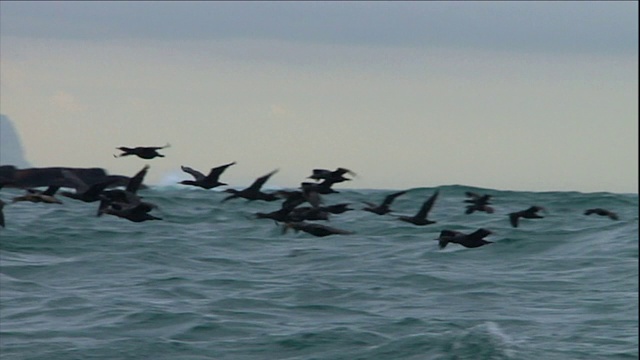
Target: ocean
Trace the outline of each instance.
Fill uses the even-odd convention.
[[[298,359],[638,359],[638,194],[504,191],[454,185],[412,189],[392,202],[390,214],[378,215],[363,211],[363,201],[378,203],[395,190],[345,190],[336,185],[337,194],[323,195],[325,205],[348,202],[353,210],[331,216],[328,221],[313,221],[355,233],[318,237],[302,232],[286,231],[272,220],[255,218],[255,213],[276,211],[281,203],[235,199],[221,204],[225,192],[177,186],[153,186],[138,193],[160,207],[150,212],[164,220],[135,223],[110,215],[96,216],[97,205],[58,196],[64,204],[14,203],[4,207],[6,227],[0,229],[0,359],[222,359],[245,360]],[[435,240],[444,228],[469,233],[481,228],[489,229],[491,244],[469,249],[454,243],[441,250]],[[441,191],[428,217],[437,223],[420,227],[397,220],[397,215],[414,215],[425,200],[437,190]],[[494,212],[465,214],[465,191],[491,195]],[[518,228],[511,227],[507,214],[534,205],[544,206],[543,219],[521,219]],[[583,214],[585,210],[596,206],[617,212],[619,220]],[[0,198],[8,203],[23,191],[3,188]]]

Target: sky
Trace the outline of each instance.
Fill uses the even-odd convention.
[[[20,136],[27,160],[34,166],[104,167],[110,174],[133,175],[146,164],[151,165],[145,183],[166,186],[191,177],[179,169],[182,164],[206,172],[213,167],[236,161],[220,178],[233,187],[243,187],[272,170],[279,169],[266,185],[277,187],[297,187],[317,168],[348,168],[357,174],[351,181],[334,187],[373,189],[404,189],[458,184],[500,190],[638,193],[638,1],[572,2],[433,2],[429,1],[281,2],[188,2],[25,2],[0,1],[0,112],[11,120]],[[164,158],[145,160],[132,157],[114,158],[119,146],[163,146]]]

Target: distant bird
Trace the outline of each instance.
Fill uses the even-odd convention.
[[[114,210],[122,210],[125,205],[132,206],[138,205],[142,202],[141,197],[137,196],[137,192],[142,185],[144,179],[149,169],[149,165],[145,165],[140,171],[130,178],[125,189],[112,189],[103,191],[100,195],[101,199],[97,215],[100,216],[104,213],[107,213],[107,209],[113,204],[116,204]],[[146,206],[155,207],[155,205],[146,202]]]
[[[428,220],[427,217],[437,198],[440,190],[435,190],[437,191],[424,202],[419,210],[416,215],[410,217],[408,216],[399,216],[398,219],[407,222],[420,226],[427,225],[435,223],[435,221]]]
[[[236,198],[242,198],[246,199],[250,201],[256,200],[273,201],[278,200],[277,196],[273,194],[265,193],[260,190],[264,184],[268,181],[270,177],[278,171],[277,169],[263,176],[256,179],[249,187],[242,190],[230,189],[226,189],[225,192],[232,194],[223,199],[222,202],[225,202],[231,199]]]
[[[491,231],[481,228],[470,234],[465,234],[457,231],[449,230],[442,230],[439,237],[434,240],[439,240],[439,246],[441,250],[446,247],[448,243],[454,243],[459,244],[467,248],[476,248],[494,242],[485,240],[483,238],[493,233]]]
[[[512,227],[518,227],[519,218],[531,219],[544,218],[536,213],[539,211],[545,211],[544,207],[536,206],[532,206],[528,208],[528,209],[516,212],[509,213],[510,224],[511,222]]]
[[[156,151],[171,146],[168,142],[166,145],[159,147],[136,147],[132,148],[126,147],[117,147],[116,149],[123,151],[121,154],[117,155],[114,154],[114,158],[132,155],[135,155],[143,159],[152,159],[156,157],[165,157]]]
[[[481,211],[486,212],[490,214],[494,212],[493,208],[489,206],[490,202],[491,195],[481,195],[468,191],[464,193],[470,198],[463,201],[470,204],[466,206],[465,214],[470,214],[476,211]]]
[[[200,187],[205,189],[209,189],[228,184],[219,181],[220,175],[230,166],[235,165],[235,161],[227,164],[212,168],[207,176],[198,171],[186,166],[181,166],[181,169],[185,172],[193,176],[195,180],[184,180],[179,182],[180,184],[193,186]]]
[[[617,214],[611,211],[601,208],[591,208],[593,209],[589,209],[584,212],[584,215],[588,215],[595,214],[601,216],[606,216],[613,220],[619,220],[619,218]]]
[[[90,185],[87,184],[73,172],[66,169],[61,170],[64,177],[74,185],[75,192],[62,191],[60,195],[85,202],[94,202],[102,200],[102,192],[110,185],[118,181],[118,180],[114,178]]]
[[[363,210],[374,213],[374,214],[383,215],[391,212],[389,207],[394,200],[398,197],[406,193],[408,191],[401,191],[389,195],[385,197],[384,201],[379,205],[369,202],[363,202],[368,206],[362,209]]]
[[[351,179],[344,177],[344,174],[357,175],[350,170],[343,168],[338,168],[333,171],[325,169],[312,169],[312,175],[308,177],[315,180],[326,180],[333,184],[333,183],[337,183],[345,181],[350,181]]]
[[[162,220],[162,218],[149,214],[149,213],[155,206],[149,203],[143,202],[135,204],[130,204],[119,202],[112,202],[109,206],[103,209],[101,212],[123,218],[133,222],[141,222],[151,220]]]
[[[54,196],[60,187],[58,186],[49,186],[46,190],[42,191],[35,189],[27,189],[24,195],[13,198],[13,202],[27,201],[35,203],[49,203],[62,204],[62,202]]]
[[[318,237],[322,237],[332,235],[343,235],[354,234],[354,232],[339,229],[319,224],[302,222],[289,222],[284,225],[283,230],[284,234],[290,228],[296,231],[296,232],[301,231],[305,232]]]
[[[5,204],[0,198],[0,225],[1,227],[5,227],[5,220],[3,210]]]

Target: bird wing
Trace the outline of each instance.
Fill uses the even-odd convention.
[[[170,145],[168,142],[166,145],[158,147],[148,147],[148,149],[158,150],[161,149],[170,147]]]
[[[492,232],[486,229],[482,228],[481,228],[477,230],[470,234],[469,233],[469,238],[474,238],[481,239],[491,234]]]
[[[416,215],[417,218],[426,219],[427,216],[434,204],[436,199],[437,199],[439,193],[438,189],[430,198],[425,201],[419,211]]]
[[[207,178],[213,180],[217,180],[222,173],[230,166],[234,165],[235,163],[236,162],[232,162],[227,164],[220,166],[212,168],[208,175],[207,174]]]
[[[510,213],[509,215],[509,219],[512,226],[514,227],[518,227],[518,225],[519,213]]]
[[[251,185],[248,189],[254,190],[257,191],[268,181],[270,177],[278,171],[278,169],[277,169],[263,176],[256,179]]]
[[[60,187],[61,186],[49,186],[43,193],[42,191],[42,195],[52,196],[57,192]]]
[[[341,168],[341,167],[337,169],[332,173],[336,176],[341,176],[345,174],[349,174],[353,176],[357,176],[357,174],[349,169],[343,168]]]
[[[181,166],[181,170],[193,176],[195,180],[200,181],[204,179],[205,177],[206,176],[202,173],[190,167],[186,166]]]
[[[127,185],[126,190],[127,191],[135,194],[139,188],[142,183],[145,176],[149,168],[149,165],[145,165],[134,177],[130,178],[130,179]]]
[[[385,198],[382,204],[382,206],[388,206],[394,201],[396,197],[400,196],[406,193],[408,191],[404,190],[406,191],[402,191],[395,193],[391,194],[386,197]]]
[[[317,180],[324,179],[325,179],[332,173],[330,170],[324,169],[313,169],[312,171],[312,175],[307,178],[309,178]]]

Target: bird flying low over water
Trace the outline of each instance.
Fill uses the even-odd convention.
[[[152,220],[144,214],[157,206],[147,202],[143,202],[141,197],[136,194],[141,185],[149,169],[149,165],[145,165],[140,171],[130,178],[125,189],[113,189],[103,191],[100,195],[100,203],[97,215],[100,216],[105,213],[125,218],[132,217],[128,220],[140,222],[132,219]]]
[[[162,220],[162,218],[149,214],[149,212],[157,206],[146,202],[140,202],[133,204],[118,202],[112,202],[108,207],[102,209],[102,213],[113,215],[134,222],[141,222],[149,220]]]
[[[333,171],[325,169],[312,169],[312,175],[308,178],[316,180],[326,180],[332,183],[337,183],[345,181],[350,181],[351,179],[344,177],[344,174],[349,174],[355,176],[357,175],[350,170],[343,168],[338,168]]]
[[[156,151],[170,146],[169,142],[166,145],[159,147],[136,147],[132,148],[126,147],[117,147],[116,149],[123,151],[118,155],[113,154],[115,158],[132,155],[135,155],[143,159],[152,159],[156,157],[165,157]]]
[[[284,234],[290,228],[296,231],[296,232],[301,231],[305,232],[318,237],[322,237],[332,235],[343,235],[354,234],[354,232],[339,229],[327,226],[320,224],[301,222],[289,222],[284,225],[283,230]]]
[[[420,226],[427,225],[435,223],[435,221],[428,220],[427,217],[437,198],[440,190],[436,190],[436,192],[424,202],[416,215],[412,216],[399,216],[398,219],[402,221],[408,222]]]
[[[464,193],[469,199],[463,201],[470,204],[466,206],[465,214],[470,214],[476,211],[483,211],[490,214],[494,212],[493,208],[489,206],[490,202],[491,195],[481,195],[468,191]]]
[[[383,215],[391,212],[389,207],[394,200],[398,197],[406,193],[408,191],[401,191],[386,196],[382,203],[379,205],[369,202],[363,202],[368,206],[362,209],[363,210],[374,213],[374,214]]]
[[[439,240],[439,246],[441,250],[446,247],[448,243],[454,243],[459,244],[467,248],[474,248],[489,244],[494,242],[485,240],[483,238],[493,233],[491,231],[481,228],[470,234],[465,234],[457,231],[449,230],[442,230],[439,237],[434,240]]]
[[[513,212],[509,214],[509,219],[512,227],[518,227],[519,222],[519,218],[534,219],[543,218],[543,216],[537,214],[538,211],[545,211],[544,207],[538,206],[532,206],[527,209],[517,212]]]
[[[588,215],[595,214],[601,216],[606,216],[613,220],[619,220],[619,218],[617,214],[611,211],[601,208],[591,208],[593,209],[589,209],[584,212],[584,215]]]
[[[270,177],[278,171],[277,169],[263,176],[258,178],[248,187],[242,190],[231,189],[227,189],[224,191],[232,194],[223,199],[222,202],[225,202],[231,199],[240,197],[246,199],[250,201],[256,200],[273,201],[278,200],[277,196],[273,194],[265,193],[260,190],[264,184],[268,181]]]
[[[55,197],[55,194],[61,186],[49,186],[46,190],[42,191],[35,189],[27,189],[24,195],[13,198],[13,202],[27,201],[35,203],[48,203],[63,204],[60,200]]]
[[[184,180],[179,182],[180,184],[193,186],[200,187],[205,189],[209,189],[227,184],[219,181],[220,175],[230,166],[234,165],[235,161],[227,164],[212,168],[207,176],[198,171],[186,166],[181,166],[181,169],[185,172],[193,176],[195,180]]]

